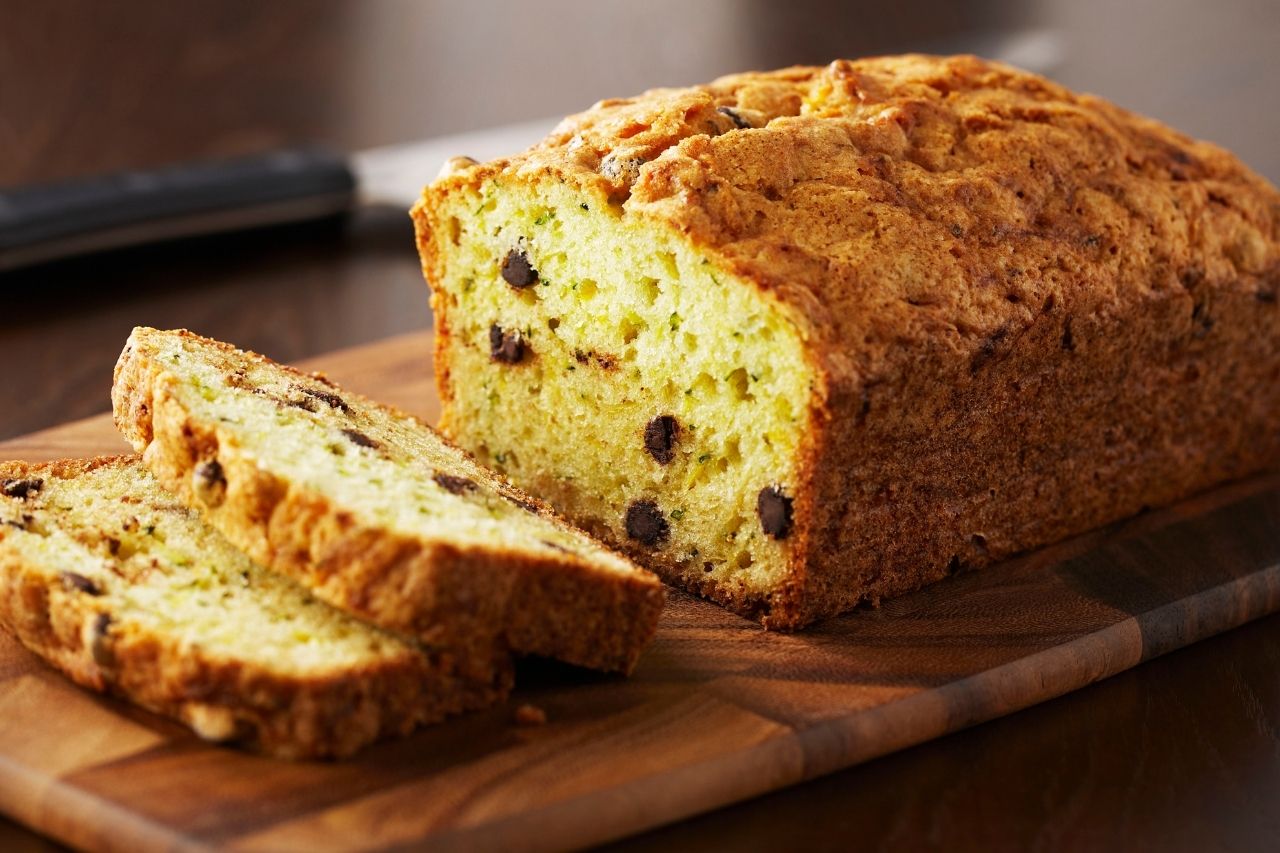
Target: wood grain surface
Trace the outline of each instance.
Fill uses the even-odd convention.
[[[205,745],[179,726],[74,687],[6,638],[0,649],[0,809],[23,822],[71,845],[115,849],[234,847],[249,849],[341,849],[400,846],[429,840],[443,849],[483,846],[553,849],[615,839],[834,771],[1058,696],[1280,608],[1280,476],[1234,485],[983,571],[965,574],[874,611],[859,611],[795,636],[768,633],[707,603],[674,593],[653,645],[631,679],[603,677],[540,661],[522,664],[516,694],[510,704],[371,748],[350,762],[290,764]],[[323,369],[344,385],[432,419],[436,411],[429,381],[429,334],[418,333],[316,359],[305,367]],[[0,444],[0,458],[42,459],[120,450],[107,417],[98,417]],[[545,726],[516,726],[512,709],[528,701],[548,712]]]

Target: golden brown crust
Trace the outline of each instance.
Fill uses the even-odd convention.
[[[420,539],[362,520],[318,492],[281,480],[246,456],[228,430],[193,419],[172,391],[177,379],[137,347],[127,346],[117,365],[113,396],[118,429],[139,449],[156,477],[189,505],[200,507],[213,526],[253,558],[298,580],[320,599],[386,628],[411,636],[443,653],[453,654],[467,676],[484,680],[509,652],[543,655],[590,668],[631,672],[654,632],[666,595],[657,579],[643,572],[607,576],[575,555],[524,551],[496,546],[481,548]],[[218,459],[226,479],[226,497],[215,507],[197,501],[191,486],[194,466],[207,459]],[[497,490],[560,526],[566,526],[546,505],[518,491],[491,472],[482,475]],[[237,359],[270,360],[180,331]],[[348,392],[347,398],[378,405]]]
[[[683,582],[775,627],[791,628],[1062,537],[1275,464],[1280,457],[1280,196],[1228,153],[1090,96],[1078,95],[1035,75],[973,57],[901,56],[727,77],[708,85],[605,102],[564,122],[544,142],[524,154],[463,170],[431,186],[414,212],[425,273],[434,282],[444,273],[431,222],[450,192],[492,180],[561,180],[639,222],[681,233],[706,256],[780,305],[803,334],[819,380],[813,399],[814,427],[802,462],[791,576],[762,601],[688,577]],[[438,361],[442,398],[449,404],[449,363]]]
[[[297,759],[345,756],[382,737],[406,734],[418,725],[442,720],[448,715],[489,706],[504,699],[512,681],[509,666],[486,684],[460,678],[424,653],[410,653],[342,671],[339,676],[312,677],[269,672],[242,660],[212,657],[184,637],[148,631],[113,616],[109,598],[87,594],[57,582],[49,567],[28,564],[15,550],[5,548],[6,526],[0,523],[0,622],[23,644],[82,686],[128,699],[155,712],[181,720],[208,739],[237,742],[272,756]],[[101,467],[136,464],[136,457],[104,457],[90,460],[66,460],[36,465],[17,462],[0,463],[0,480],[35,478],[71,480]],[[30,513],[39,522],[42,511],[33,497]]]

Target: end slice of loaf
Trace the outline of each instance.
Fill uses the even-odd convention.
[[[449,659],[342,613],[318,600],[294,583],[255,564],[160,487],[135,457],[31,465],[0,463],[0,620],[22,643],[83,686],[120,695],[154,711],[181,720],[207,740],[241,742],[278,757],[303,758],[347,755],[369,742],[501,700],[510,684],[509,661],[494,661],[495,680],[480,683],[457,675]]]
[[[132,334],[117,365],[113,396],[116,424],[162,482],[253,558],[300,581],[320,598],[376,624],[459,654],[475,678],[485,678],[496,650],[548,656],[595,669],[630,671],[655,629],[665,596],[657,578],[558,519],[545,505],[508,485],[415,419],[346,392],[320,376],[306,374],[188,332],[138,328]]]

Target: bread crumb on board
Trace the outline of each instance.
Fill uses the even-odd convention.
[[[535,705],[528,703],[524,703],[516,708],[514,716],[515,721],[518,725],[525,726],[538,726],[545,725],[548,720],[547,715],[545,710]]]

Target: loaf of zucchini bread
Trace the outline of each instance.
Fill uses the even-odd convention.
[[[1228,153],[1110,104],[1010,67],[976,58],[915,55],[737,75],[701,86],[604,101],[569,119],[528,152],[492,163],[452,159],[413,210],[424,271],[432,287],[443,431],[480,459],[672,581],[776,628],[794,628],[1205,489],[1280,462],[1280,194]]]
[[[130,337],[116,367],[113,400],[116,425],[162,484],[254,559],[300,582],[322,600],[380,626],[456,656],[467,676],[486,681],[504,653],[541,655],[592,668],[629,672],[655,631],[665,596],[659,579],[559,519],[545,504],[512,487],[415,419],[341,389],[323,376],[304,373],[188,332],[138,328]]]
[[[83,686],[114,693],[186,723],[205,739],[238,742],[279,757],[300,758],[347,755],[369,742],[460,711],[489,706],[504,696],[512,681],[509,657],[494,660],[494,679],[479,682],[459,676],[449,656],[404,640],[345,615],[247,558],[160,487],[135,457],[34,464],[0,463],[0,622],[24,644]]]

